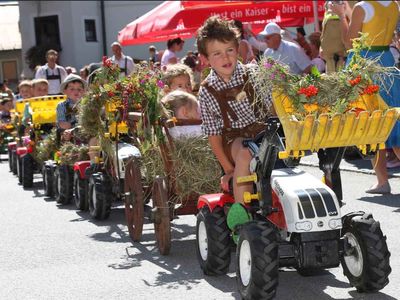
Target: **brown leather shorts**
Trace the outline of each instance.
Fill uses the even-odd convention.
[[[230,162],[234,165],[235,163],[232,156],[232,147],[233,141],[237,138],[241,138],[250,139],[254,138],[261,132],[265,129],[266,125],[262,123],[254,123],[242,128],[222,128],[222,137],[223,149]]]

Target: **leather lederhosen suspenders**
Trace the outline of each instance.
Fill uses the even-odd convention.
[[[127,58],[125,55],[125,68],[120,68],[120,72],[124,72],[125,75],[127,75]]]
[[[49,75],[48,70],[48,68],[46,68],[46,79],[49,80],[59,80],[59,81],[61,85],[61,77],[60,70],[56,65],[56,70],[58,71],[58,75]]]
[[[261,112],[261,107],[255,100],[255,92],[253,87],[248,79],[248,75],[246,72],[243,76],[244,83],[235,87],[218,91],[209,85],[208,82],[203,82],[202,85],[216,100],[220,109],[223,122],[222,135],[224,152],[233,164],[234,162],[231,156],[231,145],[234,140],[239,137],[248,138],[253,138],[265,128],[264,123],[256,122],[243,128],[233,128],[231,123],[229,117],[234,121],[239,120],[233,109],[228,104],[229,101],[240,101],[235,98],[240,92],[244,91],[253,109],[256,119],[257,119]]]

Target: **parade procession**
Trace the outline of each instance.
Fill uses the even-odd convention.
[[[400,269],[398,224],[400,207],[400,7],[398,1],[224,1],[1,1],[0,16],[4,42],[0,42],[1,79],[0,120],[0,183],[1,238],[0,299],[255,299],[400,299]]]

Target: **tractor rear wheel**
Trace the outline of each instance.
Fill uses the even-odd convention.
[[[111,182],[109,178],[105,173],[98,172],[91,175],[89,179],[89,191],[88,196],[89,208],[89,212],[92,218],[100,220],[104,220],[108,218],[110,214],[111,210],[111,205],[113,196]]]
[[[34,161],[32,155],[28,153],[29,154],[25,154],[22,158],[22,186],[25,188],[30,188],[33,186],[34,166]]]
[[[230,231],[227,225],[226,218],[223,208],[217,206],[211,213],[209,207],[203,207],[199,212],[197,216],[196,231],[196,240],[197,244],[196,251],[198,260],[201,268],[206,275],[219,275],[227,273],[230,264],[231,254],[230,256],[231,244]]]
[[[130,238],[135,242],[140,241],[142,234],[143,227],[144,221],[144,203],[142,179],[140,169],[140,161],[136,158],[131,159],[126,166],[125,173],[125,199],[124,197],[125,205],[125,215],[128,227]]]
[[[15,175],[17,175],[17,167],[18,169],[17,162],[18,158],[17,156],[16,151],[14,148],[12,151],[11,149],[12,165],[12,173]]]

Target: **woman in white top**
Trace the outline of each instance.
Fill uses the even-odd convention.
[[[177,59],[176,53],[182,50],[184,43],[182,39],[178,37],[178,38],[168,40],[167,44],[167,48],[164,52],[161,59],[161,67],[167,66],[169,64],[176,64],[178,61],[178,57]]]
[[[241,36],[241,40],[239,44],[239,48],[238,53],[239,51],[239,55],[242,59],[242,62],[245,64],[250,63],[254,58],[255,60],[255,56],[253,52],[252,47],[249,42],[245,39],[243,26],[242,22],[238,20],[234,20],[235,25],[239,30]]]

